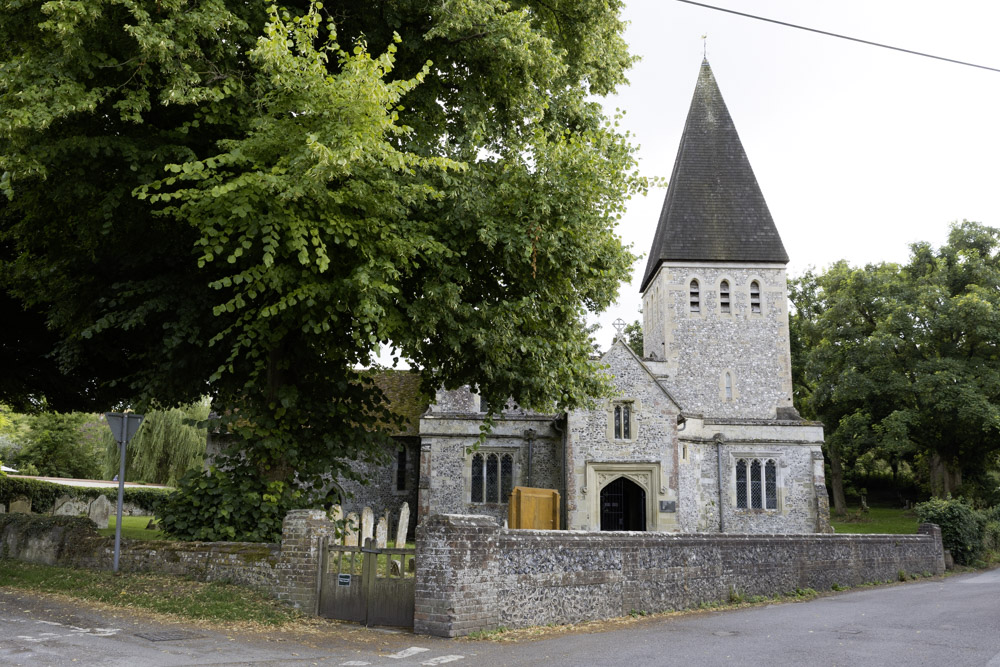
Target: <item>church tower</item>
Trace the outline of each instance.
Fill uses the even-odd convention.
[[[748,419],[794,419],[788,323],[786,272],[788,257],[710,67],[703,60],[640,289],[643,297],[644,357],[663,375],[671,393],[687,411],[709,417]]]

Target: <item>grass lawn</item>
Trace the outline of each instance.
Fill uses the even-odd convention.
[[[74,598],[104,603],[117,607],[137,609],[178,615],[186,618],[228,623],[239,622],[250,622],[273,626],[285,625],[301,617],[301,613],[252,589],[218,582],[202,583],[164,575],[129,573],[118,575],[111,573],[31,564],[9,559],[0,559],[0,586],[39,592],[64,594]]]
[[[872,533],[895,534],[913,534],[917,533],[918,521],[913,511],[895,508],[879,507],[871,507],[867,513],[862,514],[859,508],[848,508],[847,516],[843,519],[831,515],[831,523],[835,529],[836,533]]]
[[[159,529],[151,530],[146,528],[149,522],[154,517],[148,516],[122,516],[122,537],[143,540],[163,540],[167,539]],[[116,527],[117,518],[114,512],[109,520],[108,528],[98,530],[98,533],[105,536],[114,536]]]

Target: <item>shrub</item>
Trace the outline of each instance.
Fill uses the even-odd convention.
[[[117,489],[105,487],[72,487],[41,480],[7,477],[0,478],[0,503],[8,507],[12,500],[20,496],[30,497],[32,504],[32,512],[40,514],[51,512],[56,500],[64,494],[74,498],[93,499],[100,495],[104,495],[115,504],[117,497]],[[162,489],[133,488],[124,489],[123,502],[131,504],[150,514],[154,514],[158,505],[167,495],[169,491]]]
[[[915,509],[919,521],[937,524],[941,529],[944,548],[950,551],[956,563],[963,564],[970,564],[980,558],[984,549],[983,537],[984,515],[971,507],[961,499],[949,499],[933,498],[927,502],[916,504]]]

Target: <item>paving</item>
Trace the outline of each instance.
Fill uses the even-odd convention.
[[[808,601],[650,618],[628,623],[615,622],[547,633],[549,638],[508,641],[445,640],[389,629],[369,629],[349,624],[319,621],[280,631],[166,622],[159,618],[127,610],[98,609],[60,597],[39,595],[0,588],[0,665],[99,665],[140,667],[148,665],[341,665],[346,666],[461,665],[544,665],[548,667],[597,664],[620,665],[932,665],[1000,667],[1000,569],[899,585],[855,590]]]

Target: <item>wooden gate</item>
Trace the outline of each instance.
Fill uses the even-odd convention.
[[[382,625],[413,628],[415,577],[415,549],[376,548],[370,538],[364,547],[323,544],[322,551],[319,616],[358,622],[367,625]]]

